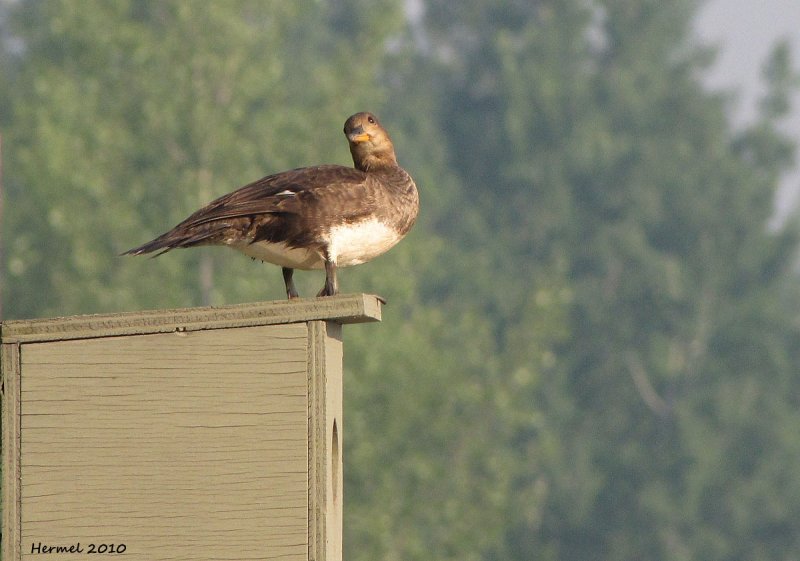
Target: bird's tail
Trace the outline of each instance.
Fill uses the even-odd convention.
[[[121,255],[141,255],[158,251],[154,258],[173,249],[180,248],[186,248],[201,245],[207,245],[215,243],[221,230],[225,227],[222,225],[216,228],[203,225],[206,227],[196,228],[183,228],[177,227],[142,245],[123,252]]]

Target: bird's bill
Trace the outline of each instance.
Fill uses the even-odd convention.
[[[369,141],[371,137],[368,133],[361,132],[363,133],[351,133],[349,136],[349,140],[354,143],[359,143]]]

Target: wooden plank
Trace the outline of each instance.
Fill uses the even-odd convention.
[[[300,324],[23,344],[21,349],[22,381],[21,441],[22,561],[42,555],[41,547],[81,544],[83,555],[47,555],[60,560],[84,558],[89,544],[125,544],[125,559],[148,561],[170,560],[255,559],[307,560],[308,548],[308,393],[307,389],[308,327]]]
[[[309,549],[308,556],[311,561],[342,561],[343,503],[342,424],[343,416],[342,395],[343,391],[341,326],[332,322],[315,321],[309,323],[309,431],[312,437],[309,441]]]
[[[375,295],[355,294],[321,298],[299,299],[288,301],[276,301],[215,307],[191,308],[78,316],[63,318],[5,321],[2,325],[2,339],[3,343],[34,342],[184,331],[281,324],[320,320],[330,321],[342,324],[377,321],[381,320],[381,300]]]
[[[0,349],[0,366],[2,385],[2,472],[2,551],[0,551],[0,558],[8,560],[19,560],[20,550],[20,394],[19,387],[20,377],[19,344],[1,344]]]

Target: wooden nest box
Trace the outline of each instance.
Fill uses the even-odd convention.
[[[130,560],[342,560],[342,324],[381,320],[381,304],[374,295],[347,296],[229,306],[6,322],[2,324],[3,560],[10,561],[37,559],[76,560],[93,553]]]

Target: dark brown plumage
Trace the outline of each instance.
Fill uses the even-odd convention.
[[[292,279],[294,269],[326,269],[326,282],[318,296],[335,295],[338,291],[336,268],[363,263],[387,251],[406,235],[415,222],[419,205],[417,189],[411,176],[397,164],[392,142],[385,130],[371,113],[358,113],[347,119],[344,128],[354,163],[354,168],[335,165],[322,165],[291,170],[265,177],[219,198],[197,211],[171,230],[151,241],[124,254],[137,255],[158,251],[157,256],[172,249],[206,245],[227,245],[252,257],[282,266],[287,295],[290,299],[299,297]]]

